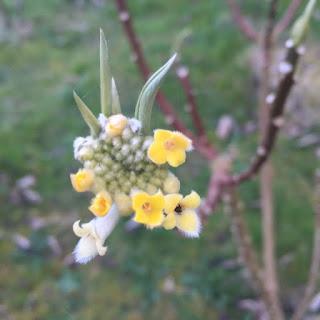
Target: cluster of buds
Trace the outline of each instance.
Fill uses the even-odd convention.
[[[103,245],[106,239],[113,229],[121,216],[128,216],[132,214],[134,221],[151,229],[159,227],[169,230],[176,228],[189,237],[198,237],[201,229],[201,223],[195,209],[200,205],[200,197],[194,190],[187,196],[180,195],[180,181],[168,168],[177,167],[185,162],[187,152],[192,150],[192,141],[180,132],[158,129],[150,134],[150,127],[151,111],[155,96],[161,81],[170,68],[174,61],[175,55],[147,81],[140,94],[133,119],[122,115],[119,99],[114,80],[110,75],[106,42],[101,31],[100,40],[100,68],[101,90],[101,106],[102,112],[97,119],[82,100],[74,93],[76,102],[84,119],[91,130],[91,134],[86,137],[77,137],[74,142],[74,156],[83,166],[75,173],[70,175],[72,185],[77,192],[93,192],[93,197],[88,208],[95,217],[88,223],[80,225],[80,221],[76,221],[73,228],[76,235],[81,238],[74,252],[75,260],[80,263],[86,263],[97,255],[104,255],[108,249]]]

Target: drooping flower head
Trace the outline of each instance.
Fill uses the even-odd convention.
[[[188,236],[199,236],[200,222],[195,210],[201,200],[195,192],[184,198],[178,193],[180,189],[180,181],[169,169],[168,165],[176,168],[186,161],[186,152],[192,149],[192,141],[181,132],[157,129],[150,135],[150,125],[152,106],[161,81],[168,72],[174,61],[175,55],[149,79],[141,91],[135,110],[135,117],[129,118],[122,114],[119,98],[114,79],[111,77],[106,41],[101,31],[100,38],[100,69],[101,113],[97,119],[79,96],[74,92],[74,98],[81,113],[90,130],[90,136],[76,138],[74,142],[74,156],[83,166],[78,172],[70,175],[72,185],[77,192],[83,192],[88,191],[94,193],[88,209],[96,218],[85,224],[75,223],[74,228],[75,234],[81,238],[74,252],[75,258],[79,263],[85,263],[91,260],[95,255],[103,255],[107,252],[104,243],[119,219],[119,215],[126,216],[134,213],[133,220],[149,228],[162,227],[169,229],[176,227]]]

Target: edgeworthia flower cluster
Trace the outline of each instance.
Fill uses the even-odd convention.
[[[132,214],[134,220],[150,229],[160,227],[169,230],[176,228],[189,237],[198,237],[201,229],[201,223],[195,209],[200,205],[200,197],[196,192],[190,190],[190,194],[184,196],[179,193],[180,187],[180,181],[168,168],[183,165],[186,159],[186,152],[192,150],[192,141],[180,132],[160,129],[150,132],[150,125],[152,106],[161,82],[174,62],[175,56],[151,76],[141,91],[135,110],[135,116],[130,118],[122,114],[118,94],[114,80],[111,75],[106,41],[101,30],[100,35],[100,71],[101,113],[97,119],[75,92],[74,98],[81,113],[90,130],[90,135],[85,137],[77,137],[74,142],[74,157],[82,164],[82,168],[70,175],[72,186],[78,192],[90,192],[94,194],[88,208],[95,218],[87,223],[74,222],[73,231],[80,239],[74,251],[75,260],[80,263],[87,263],[97,255],[104,255],[107,250],[104,242],[114,228],[121,216],[128,216]]]

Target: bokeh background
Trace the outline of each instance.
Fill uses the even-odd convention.
[[[123,109],[131,116],[142,83],[118,19],[114,2],[109,0],[1,0],[0,8],[0,318],[5,320],[124,319],[253,319],[251,313],[241,307],[247,299],[254,303],[257,297],[247,284],[247,274],[238,262],[230,230],[229,219],[221,206],[204,227],[200,238],[196,240],[185,239],[175,232],[138,230],[130,231],[124,220],[108,239],[109,253],[82,267],[72,264],[71,252],[77,240],[72,231],[72,224],[79,217],[86,222],[90,217],[87,208],[88,196],[74,193],[68,175],[79,167],[73,157],[72,144],[75,137],[87,134],[87,129],[73,101],[72,90],[76,90],[97,115],[99,111],[99,68],[98,62],[99,28],[103,28],[109,41],[112,69],[118,85]],[[233,23],[224,0],[200,0],[128,0],[136,29],[142,40],[147,58],[155,71],[168,57],[179,32],[187,27],[193,32],[182,49],[182,61],[189,66],[193,85],[210,138],[223,150],[237,149],[236,170],[245,168],[258,140],[256,129],[258,56],[256,48],[245,40]],[[288,311],[293,306],[307,277],[313,232],[313,174],[320,157],[319,134],[319,35],[319,9],[312,24],[313,33],[308,41],[308,49],[300,70],[301,88],[296,90],[289,106],[288,123],[279,140],[272,158],[275,166],[274,192],[277,228],[277,252],[283,300]],[[183,182],[183,191],[198,190],[204,197],[210,172],[201,156],[193,153],[189,162],[176,171]],[[240,190],[255,246],[261,250],[258,182],[254,181],[241,186]],[[184,120],[192,126],[184,111],[186,100],[172,72],[162,87]],[[267,1],[243,1],[245,12],[252,17],[258,28],[263,22]],[[222,140],[216,130],[223,115],[232,120],[231,133]],[[154,126],[166,126],[162,116],[155,107]],[[274,54],[281,56],[283,44],[279,43],[279,51]],[[280,8],[285,9],[288,1],[282,0]]]

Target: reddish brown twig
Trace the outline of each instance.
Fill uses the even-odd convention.
[[[292,320],[301,320],[306,311],[314,293],[315,293],[317,282],[319,280],[320,260],[320,176],[316,177],[315,208],[315,228],[314,239],[312,260],[311,263],[308,282],[305,289],[304,295],[297,307]]]
[[[193,125],[194,125],[199,137],[204,137],[206,134],[205,128],[204,126],[201,118],[198,111],[198,106],[194,95],[194,91],[191,84],[189,76],[189,71],[187,67],[182,65],[179,65],[176,69],[176,74],[181,84],[187,99],[188,103],[187,107],[186,112],[189,113],[193,121]]]
[[[281,19],[277,24],[275,28],[274,32],[276,36],[279,35],[286,30],[289,25],[292,21],[302,2],[302,0],[292,0],[285,13]]]
[[[235,0],[227,0],[227,3],[229,7],[230,11],[235,22],[238,26],[242,33],[251,41],[256,41],[258,40],[259,36],[258,32],[256,32],[251,23],[241,12],[241,10],[239,6]]]
[[[299,56],[299,55],[295,47],[288,49],[286,59],[281,64],[280,69],[283,74],[277,89],[275,95],[270,94],[267,99],[271,109],[270,116],[267,122],[266,130],[260,145],[257,149],[255,157],[247,170],[240,174],[232,177],[232,183],[238,184],[249,179],[257,173],[265,162],[268,159],[276,141],[278,132],[284,121],[283,114],[285,103],[294,83],[294,75]]]
[[[164,114],[167,123],[187,136],[192,139],[195,147],[199,152],[201,154],[209,160],[213,159],[216,155],[216,151],[212,145],[211,145],[206,137],[199,139],[193,135],[193,133],[187,129],[183,122],[180,120],[174,109],[172,105],[161,91],[157,96],[157,101],[159,105],[161,110]],[[135,60],[140,71],[145,81],[150,74],[150,70],[147,63],[145,58],[138,38],[135,32],[127,5],[126,0],[115,0],[119,14],[119,18],[123,26],[129,42],[133,51]]]
[[[202,222],[205,222],[210,214],[215,210],[220,201],[222,195],[223,187],[223,182],[225,178],[224,174],[218,173],[213,173],[211,176],[208,186],[208,189],[207,194],[205,198],[201,204],[198,210],[198,212],[201,218]]]

